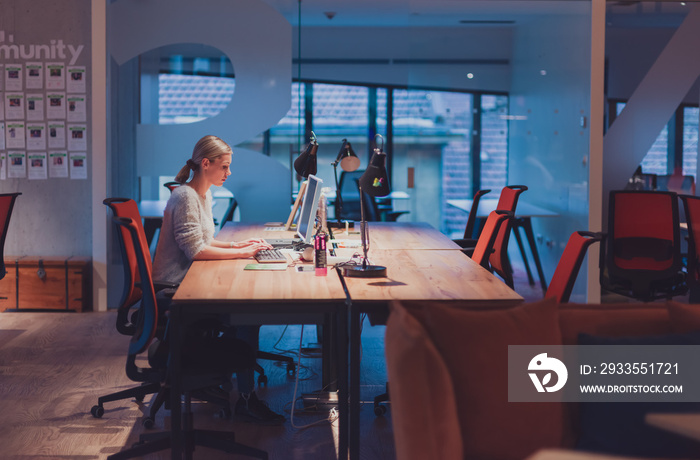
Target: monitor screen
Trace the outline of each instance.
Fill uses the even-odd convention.
[[[316,213],[320,198],[323,181],[314,175],[309,175],[301,211],[297,223],[297,233],[304,243],[311,244],[314,228]]]

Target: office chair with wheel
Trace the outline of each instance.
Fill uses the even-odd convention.
[[[578,274],[587,250],[593,243],[602,241],[605,237],[603,233],[599,233],[584,231],[578,231],[571,234],[569,239],[562,255],[558,263],[545,295],[545,298],[552,298],[556,299],[557,303],[564,303],[568,302]]]
[[[681,257],[678,198],[675,192],[617,190],[610,192],[607,246],[603,247],[605,251],[604,268],[601,272],[601,285],[609,291],[639,300],[648,301],[659,298],[670,298],[676,295],[683,295],[687,290]]]
[[[514,287],[513,280],[513,273],[507,252],[509,238],[514,219],[509,219],[505,224],[500,226],[493,247],[493,251],[489,258],[489,263],[492,271],[499,275],[511,289]],[[523,185],[511,185],[503,188],[501,192],[496,210],[510,211],[515,215],[519,195],[529,188]]]
[[[6,270],[4,262],[4,248],[6,236],[9,228],[9,224],[16,198],[22,193],[18,192],[13,192],[15,193],[0,194],[0,229],[2,232],[0,235],[0,279],[4,278],[6,274]]]
[[[125,227],[116,227],[122,258],[124,276],[122,296],[117,310],[116,329],[123,335],[134,336],[139,319],[142,294],[140,277],[136,255],[136,250],[130,234]],[[104,414],[104,403],[133,398],[140,402],[149,394],[159,393],[150,408],[149,413],[142,421],[144,427],[150,428],[154,425],[157,412],[167,397],[167,391],[162,387],[161,381],[143,381],[140,386],[120,391],[99,397],[97,405],[91,407],[91,413],[94,417],[101,418]],[[130,218],[134,222],[142,251],[146,256],[146,263],[151,270],[151,258],[137,203],[133,199],[121,198],[108,198],[102,202],[111,209],[114,216],[120,218]],[[200,399],[219,404],[225,413],[228,407],[228,400],[209,393],[200,392],[196,395]],[[177,285],[157,280],[154,284],[156,292],[167,290],[171,295]],[[156,338],[162,339],[165,326],[163,317]]]
[[[488,217],[476,245],[472,248],[461,249],[481,266],[487,269],[491,270],[490,259],[495,250],[495,246],[501,229],[505,225],[513,218],[513,212],[501,210],[491,211]]]
[[[700,203],[700,197],[692,195],[680,195],[683,204],[687,226],[688,236],[687,273],[687,284],[689,292],[689,303],[700,303]]]
[[[473,198],[466,225],[463,238],[459,239],[454,239],[453,241],[463,248],[475,247],[480,231],[475,232],[475,228],[477,217],[478,207],[481,197],[491,191],[490,189],[483,189],[477,191]]]
[[[117,312],[116,328],[121,334],[131,336],[135,334],[139,307],[142,293],[139,285],[140,281],[139,277],[135,250],[130,237],[125,228],[118,228],[118,238],[122,255],[122,262],[124,274],[124,278],[122,295]],[[144,381],[140,386],[99,397],[97,405],[91,408],[92,417],[101,418],[104,414],[104,403],[125,399],[134,398],[141,403],[146,395],[157,393],[161,390],[160,380],[155,381],[149,382]],[[134,200],[123,198],[108,198],[102,202],[112,210],[113,215],[117,217],[131,218],[136,226],[140,226],[140,234],[145,237],[137,205]],[[144,426],[151,427],[158,407],[152,406],[151,413],[143,422]],[[147,247],[145,240],[142,244]],[[150,264],[150,254],[148,260]]]
[[[194,391],[215,387],[228,378],[236,369],[249,368],[255,364],[255,355],[251,347],[244,342],[221,334],[217,329],[220,324],[213,319],[202,319],[188,329],[183,347],[186,353],[182,360],[183,374],[174,376],[167,373],[169,338],[166,331],[159,340],[160,325],[170,298],[162,292],[157,293],[153,282],[150,263],[138,224],[132,218],[114,217],[113,221],[128,232],[136,257],[142,292],[141,307],[128,349],[126,371],[130,379],[139,382],[158,383],[164,387],[169,386],[169,378],[181,378],[185,385],[183,392],[185,403],[185,412],[182,417],[185,452],[189,457],[197,445],[267,460],[267,452],[234,442],[233,433],[207,430],[194,430],[191,409],[191,401]],[[134,447],[107,457],[112,460],[140,457],[171,447],[171,437],[169,432],[142,434]],[[149,367],[139,367],[136,363],[137,358],[147,352]]]
[[[514,219],[514,217],[500,227],[493,246],[493,251],[489,258],[489,263],[491,270],[500,276],[506,283],[509,287],[513,288],[513,273],[507,252],[509,238]],[[500,195],[496,210],[510,211],[515,215],[519,195],[529,188],[523,185],[511,185],[503,188]],[[468,250],[472,247],[470,243],[476,244],[473,239],[471,242],[465,239],[462,243],[463,249]],[[521,246],[521,252],[525,250]]]

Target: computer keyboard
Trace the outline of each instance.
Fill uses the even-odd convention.
[[[285,255],[278,249],[265,249],[257,252],[255,259],[260,263],[287,263],[287,259]]]

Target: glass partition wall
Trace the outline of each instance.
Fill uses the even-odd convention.
[[[374,136],[378,133],[384,137],[392,189],[405,194],[393,206],[410,211],[399,220],[425,221],[452,237],[461,236],[468,213],[449,203],[454,200],[471,199],[478,189],[491,188],[490,198],[497,199],[501,188],[507,184],[524,184],[530,188],[520,199],[553,211],[559,217],[533,220],[536,243],[547,279],[551,276],[570,232],[587,228],[590,85],[591,1],[537,1],[441,2],[405,0],[404,8],[392,9],[378,5],[376,11],[364,11],[359,3],[329,19],[322,12],[331,5],[296,4],[288,12],[284,2],[269,1],[292,26],[292,81],[274,83],[288,86],[291,96],[287,113],[274,124],[233,146],[265,156],[280,164],[291,178],[291,192],[299,185],[291,165],[313,130],[319,141],[318,175],[334,189],[333,162],[344,139],[349,139],[365,168],[374,147]],[[198,123],[201,117],[218,118],[217,111],[236,97],[236,63],[215,48],[171,45],[155,60],[144,54],[139,60],[140,123]],[[140,199],[157,199],[165,189],[157,185],[173,176],[141,179]],[[264,111],[268,101],[260,100],[251,110]],[[510,257],[515,265],[523,263],[516,249]],[[179,164],[160,168],[177,172],[179,168]],[[373,21],[360,20],[371,13]]]
[[[696,4],[692,2],[634,2],[634,4],[608,3],[606,18],[607,93],[608,111],[606,129],[616,137],[618,129],[626,131],[630,136],[620,136],[622,142],[626,137],[632,140],[626,153],[631,162],[625,165],[625,180],[614,185],[618,187],[665,190],[673,189],[682,193],[693,193],[697,175],[698,106],[699,95],[697,77],[694,68],[685,64],[695,59],[686,47],[695,42],[687,38],[673,40],[681,27],[696,29],[695,19],[689,14]],[[640,172],[644,180],[640,180]]]

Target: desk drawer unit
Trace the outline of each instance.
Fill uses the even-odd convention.
[[[5,263],[7,274],[0,282],[0,311],[11,310],[48,310],[81,312],[91,309],[91,285],[90,281],[91,265],[89,258],[67,258],[53,257],[49,258],[31,257],[5,257]]]

